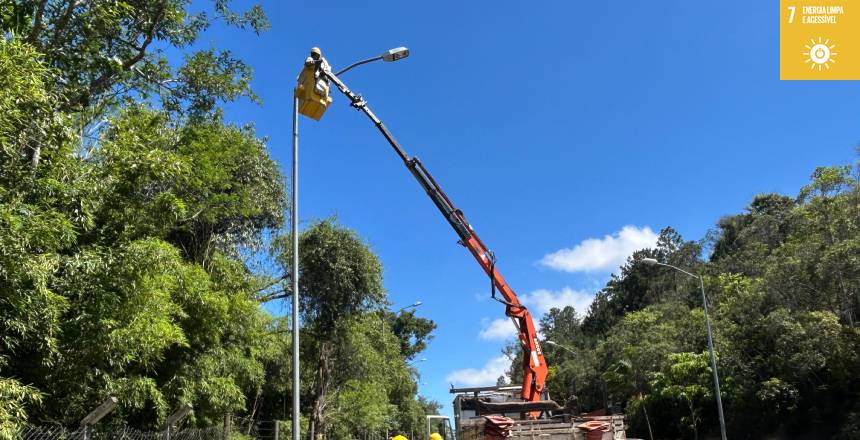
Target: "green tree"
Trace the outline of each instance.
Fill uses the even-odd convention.
[[[692,304],[695,290],[691,289],[684,278],[679,279],[677,274],[659,267],[653,267],[640,264],[636,261],[645,257],[653,258],[681,267],[694,267],[700,265],[701,246],[694,242],[684,241],[674,228],[668,227],[662,230],[658,238],[657,246],[653,249],[645,249],[635,252],[621,268],[619,275],[613,274],[604,288],[598,291],[583,321],[583,330],[586,336],[590,338],[603,336],[626,313],[637,311],[666,299],[682,300]]]
[[[63,106],[70,111],[82,111],[85,121],[97,117],[113,105],[151,96],[161,97],[166,107],[186,110],[196,114],[211,111],[218,100],[233,100],[240,96],[252,96],[248,87],[250,70],[244,63],[224,51],[204,50],[194,52],[187,56],[185,63],[174,69],[168,61],[164,52],[165,47],[187,48],[197,40],[201,32],[217,20],[242,28],[249,28],[258,33],[268,28],[268,22],[260,6],[253,6],[246,12],[238,13],[230,9],[228,0],[214,0],[209,11],[190,13],[190,0],[130,0],[119,2],[92,2],[76,0],[16,0],[2,5],[3,30],[14,34],[45,54],[46,64],[62,72],[62,94],[66,98]]]
[[[406,361],[414,359],[416,355],[425,350],[429,342],[433,337],[432,333],[436,328],[436,324],[431,320],[416,316],[415,311],[407,311],[395,315],[386,313],[383,319],[391,322],[391,331],[396,336],[400,343],[401,351],[401,355]]]
[[[304,340],[311,341],[306,352],[310,354],[314,368],[310,401],[310,429],[312,434],[324,434],[330,426],[331,404],[333,400],[332,389],[336,384],[335,363],[346,360],[337,356],[344,345],[339,342],[354,335],[347,329],[352,320],[374,308],[382,305],[385,300],[385,293],[382,283],[382,268],[378,259],[353,231],[338,226],[331,220],[316,223],[303,232],[299,238],[301,311],[307,335]],[[287,236],[278,241],[282,251],[278,260],[285,269],[289,267],[291,260]]]
[[[229,411],[254,411],[267,366],[276,350],[272,319],[258,305],[255,293],[263,281],[249,270],[242,258],[246,248],[262,245],[264,232],[281,226],[284,208],[283,178],[252,129],[223,122],[217,104],[250,94],[248,68],[228,54],[211,50],[189,54],[186,62],[173,69],[161,52],[166,46],[185,47],[212,21],[204,13],[189,15],[185,1],[97,2],[35,0],[0,4],[0,76],[8,80],[0,92],[0,327],[0,379],[3,383],[2,406],[12,411],[2,418],[4,432],[11,432],[26,419],[72,423],[91,410],[91,404],[109,394],[119,394],[124,403],[112,419],[141,427],[158,426],[169,409],[181,402],[194,403],[196,424],[213,424]],[[215,1],[214,16],[239,26],[265,27],[259,7],[237,15],[225,1]],[[150,103],[162,109],[155,111],[140,103]]]
[[[52,285],[52,276],[60,267],[62,256],[75,242],[75,228],[86,224],[77,208],[83,208],[77,196],[84,189],[74,181],[79,174],[67,156],[70,145],[70,132],[66,127],[64,117],[55,113],[58,97],[50,88],[55,79],[54,73],[41,62],[39,54],[22,42],[0,36],[0,77],[4,78],[4,86],[0,88],[0,317],[0,420],[0,435],[8,439],[42,398],[40,390],[31,386],[16,373],[15,364],[18,359],[32,354],[33,362],[55,363],[62,318],[69,305],[67,298]],[[53,165],[49,168],[33,170],[31,164],[33,145],[48,145],[42,158]]]
[[[713,397],[709,356],[708,352],[698,353],[683,352],[668,354],[668,366],[661,372],[655,373],[654,378],[651,385],[655,393],[661,397],[680,401],[685,406],[689,413],[678,420],[685,426],[693,431],[694,439],[698,439],[702,402],[709,402]]]
[[[672,322],[665,319],[663,314],[656,310],[647,309],[627,314],[620,325],[614,327],[609,337],[601,347],[610,364],[603,376],[612,394],[624,400],[630,396],[628,408],[641,408],[649,434],[649,438],[653,438],[652,426],[647,410],[647,399],[651,391],[649,374],[662,368],[667,355],[677,349],[680,335]],[[636,415],[629,414],[635,420]]]
[[[36,405],[41,404],[42,394],[32,387],[22,384],[16,380],[7,378],[0,377],[0,439],[13,439],[17,437],[19,433],[19,429],[27,420],[27,415],[26,406],[31,405]]]
[[[215,251],[236,256],[243,247],[261,246],[262,231],[273,230],[282,224],[286,204],[283,179],[275,162],[269,157],[264,144],[250,127],[239,127],[225,123],[217,116],[207,120],[193,120],[180,125],[172,121],[169,114],[134,106],[123,111],[106,131],[101,146],[93,158],[98,167],[96,176],[103,184],[98,195],[103,202],[94,217],[95,227],[82,239],[94,242],[105,242],[133,240],[143,236],[157,236],[182,249],[184,257],[206,267]]]
[[[355,232],[339,225],[332,219],[311,224],[299,237],[301,312],[303,317],[302,354],[306,368],[302,373],[304,410],[309,416],[309,431],[316,437],[351,438],[358,435],[385,432],[420,432],[427,409],[427,402],[417,399],[417,372],[408,362],[425,348],[435,324],[430,320],[416,316],[414,312],[396,314],[387,309],[387,298],[382,283],[382,267],[377,257]],[[275,240],[277,260],[286,273],[291,261],[289,236]]]

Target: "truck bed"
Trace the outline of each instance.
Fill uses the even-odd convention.
[[[575,427],[588,421],[602,421],[610,423],[610,431],[603,434],[603,440],[625,440],[626,438],[623,415],[614,415],[612,416],[587,416],[575,417],[569,422],[564,422],[552,420],[516,420],[511,429],[509,440],[585,440],[585,431]],[[483,418],[474,418],[461,421],[459,436],[457,440],[485,440]]]

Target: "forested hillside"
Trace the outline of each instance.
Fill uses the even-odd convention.
[[[225,0],[208,3],[204,12],[191,13],[188,0],[99,1],[25,0],[0,3],[0,438],[14,438],[23,424],[73,426],[107,396],[117,396],[120,406],[102,425],[126,425],[147,430],[162,426],[167,415],[183,403],[193,404],[190,426],[220,426],[232,416],[262,420],[290,419],[290,324],[262,306],[290,294],[283,233],[286,206],[285,179],[252,126],[226,120],[219,106],[237,99],[258,99],[249,87],[252,69],[228,51],[188,49],[217,20],[244,31],[265,32],[267,21],[260,7],[235,12]],[[358,235],[330,220],[309,225],[301,235],[302,307],[302,413],[308,429],[342,438],[348,433],[420,430],[425,412],[436,412],[435,404],[417,397],[417,371],[407,363],[426,345],[436,324],[411,313],[389,312],[380,262]],[[167,49],[183,53],[182,59],[167,59]],[[332,368],[347,358],[351,368]]]
[[[644,438],[690,438],[719,435],[699,281],[666,267],[643,264],[639,259],[649,257],[703,275],[709,303],[729,438],[821,438],[860,439],[860,330],[857,326],[860,304],[860,164],[818,168],[795,197],[765,193],[754,198],[744,213],[721,218],[709,236],[699,241],[687,241],[671,228],[663,229],[656,248],[639,250],[605,286],[587,311],[553,309],[539,323],[545,338],[574,349],[576,355],[552,345],[545,346],[551,370],[548,382],[552,396],[561,400],[575,393],[584,411],[610,406],[626,412],[631,426],[628,434]]]

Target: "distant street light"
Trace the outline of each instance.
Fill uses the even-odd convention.
[[[551,346],[558,347],[570,353],[575,356],[579,356],[576,351],[565,346],[557,343],[551,340],[545,340],[544,343]],[[574,396],[576,393],[576,377],[575,374],[572,378],[572,392]],[[605,397],[604,400],[604,406],[606,406],[605,403]]]
[[[411,364],[422,362],[425,362],[429,359],[425,358],[420,358],[422,359],[418,359],[408,362]]]
[[[576,351],[573,350],[563,345],[557,343],[551,340],[545,340],[547,341],[543,341],[548,345],[552,345],[550,346],[558,347],[569,352],[575,356],[577,355]]]
[[[669,264],[662,263],[653,258],[643,258],[639,260],[648,265],[656,265],[668,267],[699,280],[703,304],[710,358],[718,412],[722,440],[727,439],[719,381],[716,365],[712,334],[708,310],[708,303],[704,288],[703,279],[700,275],[696,275]]]
[[[417,301],[412,304],[401,308],[395,313],[398,315],[404,311],[408,309],[413,309],[418,307],[422,305],[423,304],[421,301]],[[383,312],[382,319],[382,333],[384,337],[385,325],[385,316]]]
[[[416,301],[416,302],[408,306],[402,308],[398,310],[398,314],[399,313],[411,308],[416,308],[422,305],[423,303],[420,301]]]
[[[391,49],[378,56],[356,62],[336,72],[335,75],[339,76],[357,66],[379,60],[382,60],[386,62],[393,62],[408,57],[410,51],[405,47],[399,47],[397,48]]]

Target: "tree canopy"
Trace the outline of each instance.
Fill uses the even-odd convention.
[[[851,166],[819,167],[795,198],[776,194],[756,195],[744,213],[722,218],[702,242],[686,241],[670,227],[663,230],[655,248],[637,251],[596,296],[589,310],[553,309],[540,321],[544,336],[576,351],[576,355],[552,346],[545,347],[550,369],[548,384],[551,395],[561,398],[577,393],[579,406],[586,411],[607,406],[625,410],[631,426],[627,434],[650,438],[696,438],[719,431],[698,281],[667,268],[637,262],[647,256],[703,275],[708,298],[729,437],[736,438],[760,438],[767,435],[787,436],[814,435],[824,438],[857,438],[860,416],[860,389],[855,377],[860,368],[860,331],[856,325],[860,301],[860,162]]]
[[[285,179],[252,125],[227,120],[219,106],[242,97],[260,102],[250,88],[252,70],[239,57],[218,48],[189,49],[214,21],[259,33],[269,26],[259,5],[236,11],[228,0],[216,0],[192,13],[189,0],[116,1],[20,0],[0,3],[0,353],[0,438],[14,438],[25,423],[73,426],[107,396],[117,396],[120,406],[103,424],[155,430],[180,403],[192,403],[191,425],[220,427],[231,415],[268,420],[287,418],[290,384],[290,322],[264,306],[288,288],[289,271],[278,264],[287,209]],[[416,373],[406,362],[424,348],[435,325],[430,320],[389,311],[380,262],[358,234],[331,221],[317,223],[302,232],[302,313],[308,324],[302,331],[302,413],[339,439],[356,429],[414,429],[432,404],[417,397]],[[354,368],[331,370],[331,360],[355,362]],[[328,392],[323,400],[315,396],[322,383]],[[390,321],[383,332],[379,319]],[[324,406],[315,420],[318,402]]]

